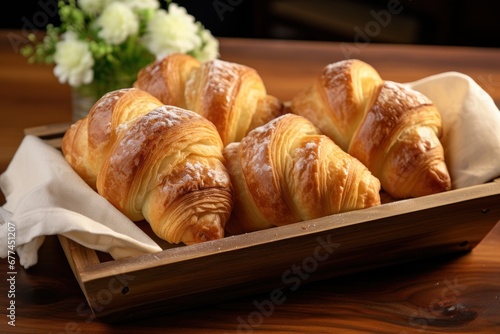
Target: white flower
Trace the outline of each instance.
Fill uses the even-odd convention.
[[[132,9],[125,4],[120,2],[112,2],[107,6],[105,7],[101,15],[96,22],[97,26],[101,29],[98,34],[103,39],[110,44],[117,45],[125,41],[128,37],[137,33],[139,28],[139,24],[137,16],[134,13]]]
[[[159,8],[160,7],[159,2],[160,1],[154,0],[122,0],[122,2],[128,6],[130,8],[135,11],[140,10],[155,10]]]
[[[112,0],[79,0],[78,2],[78,6],[86,13],[95,15],[96,14],[100,13]]]
[[[163,9],[159,0],[72,0],[58,2],[62,26],[47,28],[49,34],[55,38],[43,40],[39,44],[26,46],[22,51],[31,61],[52,63],[55,65],[53,71],[60,83],[66,83],[73,87],[77,87],[99,81],[92,89],[103,90],[108,83],[114,87],[119,77],[132,77],[154,57],[160,59],[173,53],[188,54],[203,62],[219,57],[219,43],[210,32],[181,6],[168,0],[168,9]],[[95,38],[96,32],[99,38]]]
[[[94,64],[94,60],[90,51],[89,46],[86,42],[77,39],[75,35],[68,31],[63,37],[63,39],[56,44],[56,51],[54,55],[54,61],[56,65],[53,71],[60,83],[68,83],[72,86],[75,87],[92,82],[94,73],[92,68]]]
[[[201,40],[202,40],[202,44],[201,48],[195,51],[194,54],[195,57],[202,62],[209,61],[219,57],[219,43],[217,39],[207,30],[203,29],[200,34]]]
[[[195,49],[201,45],[201,40],[198,34],[198,27],[193,16],[187,14],[186,9],[175,4],[171,3],[168,8],[168,13],[163,10],[158,10],[154,15],[148,24],[145,39],[145,43],[149,50],[159,59],[173,53],[186,53]]]

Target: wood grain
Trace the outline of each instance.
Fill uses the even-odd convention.
[[[16,265],[16,328],[7,325],[7,293],[9,287],[5,278],[0,280],[0,332],[5,333],[281,333],[500,333],[500,261],[499,257],[500,227],[498,223],[491,232],[470,252],[417,261],[314,282],[305,279],[295,291],[288,291],[271,306],[265,302],[271,300],[270,291],[187,310],[111,325],[95,318],[65,256],[57,236],[48,237],[39,252],[39,263],[28,270]],[[23,129],[48,124],[69,122],[70,118],[70,89],[58,83],[49,67],[38,65],[31,66],[17,53],[8,33],[23,37],[23,32],[2,32],[0,39],[0,171],[5,170],[23,137]],[[500,50],[494,49],[364,44],[356,56],[373,64],[386,79],[405,82],[415,80],[431,74],[452,70],[463,72],[474,78],[491,95],[498,105],[500,101]],[[313,79],[324,64],[344,57],[340,44],[332,43],[319,43],[221,39],[221,53],[223,58],[254,66],[264,78],[269,92],[283,99],[288,99],[299,89]],[[99,293],[99,307],[104,308],[112,297],[123,292],[122,284],[133,281],[131,276],[119,276]],[[2,259],[0,266],[2,272],[7,274],[7,263]],[[170,306],[175,308],[175,297]]]

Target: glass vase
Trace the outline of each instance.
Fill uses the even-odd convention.
[[[134,69],[133,71],[127,72],[128,71],[113,72],[111,76],[113,78],[105,81],[96,81],[96,80],[89,84],[82,85],[78,87],[72,87],[72,123],[84,117],[88,114],[95,103],[103,96],[107,93],[119,89],[132,87],[134,82],[136,79],[136,74],[138,70]]]
[[[80,87],[73,87],[71,92],[72,104],[72,108],[71,121],[74,122],[87,116],[90,111],[92,107],[98,99],[98,97],[87,90],[83,89]]]

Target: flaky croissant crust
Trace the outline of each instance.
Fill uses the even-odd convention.
[[[241,142],[228,144],[223,151],[235,192],[235,208],[226,229],[231,235],[268,228],[316,218],[336,213],[373,206],[380,204],[380,183],[359,161],[346,153],[330,139],[322,134],[312,123],[303,117],[291,114],[287,114],[274,119],[265,125],[252,130]]]
[[[327,65],[313,85],[304,89],[292,99],[289,110],[293,113],[309,118],[320,130],[331,138],[344,150],[358,159],[369,168],[372,173],[380,179],[383,189],[395,198],[403,198],[423,196],[451,189],[451,181],[444,157],[444,152],[440,139],[443,133],[441,115],[432,102],[422,94],[399,83],[383,80],[373,67],[362,61],[354,59],[337,62]]]
[[[225,224],[232,209],[232,189],[229,176],[225,167],[222,154],[222,142],[214,125],[196,113],[180,108],[166,105],[142,90],[131,88],[108,93],[95,104],[88,116],[72,125],[64,136],[62,149],[65,157],[78,173],[105,198],[132,220],[137,221],[145,218],[159,237],[173,243],[183,242],[187,244],[222,238]]]
[[[191,110],[203,116],[212,122],[216,127],[224,144],[240,140],[252,129],[263,124],[284,113],[283,103],[274,96],[268,95],[263,81],[255,69],[244,65],[217,59],[203,63],[188,55],[172,54],[145,67],[138,74],[134,87],[145,90],[166,104],[178,106]]]

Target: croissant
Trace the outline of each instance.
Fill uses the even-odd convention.
[[[253,130],[239,142],[230,143],[222,150],[234,189],[235,202],[231,217],[226,225],[226,232],[231,235],[269,228],[321,217],[336,213],[380,205],[380,181],[371,174],[367,168],[356,159],[346,153],[329,138],[321,133],[311,122],[304,117],[292,114],[284,114]]]
[[[133,221],[146,219],[157,236],[171,243],[191,244],[224,237],[224,229],[233,205],[232,188],[222,153],[222,142],[214,125],[196,113],[177,107],[165,105],[148,93],[136,88],[130,88],[109,92],[97,101],[86,117],[71,125],[62,139],[62,151],[66,159],[78,174],[101,195]]]
[[[394,198],[406,198],[422,196],[449,190],[451,186],[450,177],[444,157],[444,150],[440,140],[443,131],[441,116],[437,108],[426,96],[399,83],[383,80],[374,68],[361,60],[354,59],[341,61],[327,65],[313,85],[307,87],[294,96],[288,107],[289,112],[306,117],[344,150],[361,161],[380,180],[382,189]]]
[[[277,98],[268,94],[261,78],[255,69],[239,64],[218,59],[203,63],[188,55],[180,54],[173,54],[154,62],[139,71],[134,87],[147,91],[164,103],[177,106],[191,110],[203,116],[212,122],[216,127],[224,144],[241,140],[250,130],[266,123],[284,113],[283,103]]]

